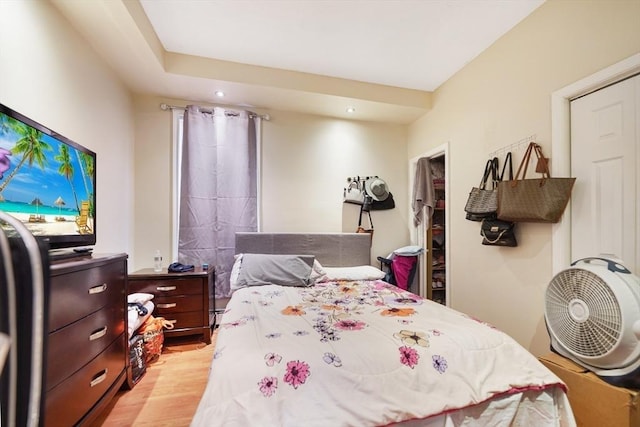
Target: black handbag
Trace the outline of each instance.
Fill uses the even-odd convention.
[[[515,235],[515,223],[496,219],[484,219],[481,224],[481,229],[480,233],[483,237],[482,244],[485,245],[496,246],[517,247],[517,241]]]
[[[385,200],[381,201],[374,200],[372,201],[370,206],[370,210],[386,210],[395,208],[395,203],[393,197],[393,193],[389,192],[388,196]]]

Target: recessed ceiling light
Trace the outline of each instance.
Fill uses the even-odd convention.
[[[226,94],[222,91],[219,90],[215,91],[215,95],[218,97],[224,97],[225,95]]]
[[[351,106],[349,107],[347,107],[346,112],[349,113],[353,113],[355,112],[355,108]]]

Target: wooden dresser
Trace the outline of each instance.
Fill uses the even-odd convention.
[[[48,321],[49,336],[46,357],[46,378],[43,390],[45,401],[45,426],[68,426],[87,423],[97,416],[119,389],[125,380],[128,361],[126,327],[127,263],[127,254],[97,255],[51,264],[51,292]]]
[[[181,273],[156,272],[150,268],[137,271],[129,275],[129,293],[141,292],[153,294],[155,307],[153,315],[157,317],[162,317],[173,324],[175,328],[163,331],[166,338],[189,335],[202,335],[204,340],[207,344],[211,344],[211,333],[209,317],[209,285],[213,283],[214,272],[211,268],[205,271],[198,267],[194,271]]]

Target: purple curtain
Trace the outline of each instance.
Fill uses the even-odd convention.
[[[235,251],[235,233],[239,231],[257,231],[257,128],[255,115],[246,111],[230,111],[219,107],[207,108],[192,105],[187,107],[184,117],[183,151],[182,156],[178,259],[180,263],[199,265],[206,263],[215,267],[215,293],[210,288],[209,297],[225,298],[230,295],[229,278]]]

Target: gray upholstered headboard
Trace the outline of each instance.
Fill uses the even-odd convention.
[[[292,254],[299,254],[314,255],[322,266],[335,267],[366,265],[370,265],[370,234],[360,233],[277,233],[241,232],[236,234],[236,253]]]

